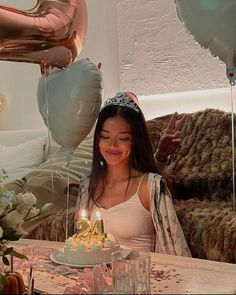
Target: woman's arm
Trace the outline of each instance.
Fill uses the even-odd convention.
[[[188,256],[192,257],[183,232],[175,211],[170,192],[168,188],[160,175],[149,173],[149,190],[151,194],[151,200],[150,211],[152,215],[154,226],[156,230],[156,252],[164,253],[173,255]]]
[[[186,119],[188,115],[187,114],[183,114],[179,115],[175,112],[168,121],[164,127],[162,132],[161,133],[159,144],[154,156],[156,160],[156,164],[159,171],[162,172],[166,164],[168,164],[171,155],[173,155],[180,147],[180,137],[182,128]]]

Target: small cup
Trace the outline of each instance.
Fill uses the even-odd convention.
[[[109,263],[103,263],[97,265],[93,268],[94,288],[94,294],[113,294],[113,288],[112,269],[112,265]]]
[[[151,264],[150,252],[142,252],[132,251],[122,250],[124,251],[115,252],[112,256],[112,262],[113,284],[113,292],[116,294],[151,294],[150,282]]]

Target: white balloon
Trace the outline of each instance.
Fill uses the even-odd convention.
[[[187,29],[195,38],[200,45],[210,50],[213,56],[218,56],[227,66],[227,68],[232,68],[236,66],[236,38],[235,34],[236,22],[236,0],[175,0],[176,5],[179,18],[183,22]]]
[[[37,93],[38,105],[41,116],[42,115],[44,122],[50,131],[53,139],[59,144],[67,149],[74,150],[88,134],[91,130],[97,118],[101,106],[102,96],[102,74],[95,64],[94,64],[87,59],[81,59],[70,65],[65,69],[61,70],[57,70],[51,73],[46,77],[42,77],[39,81]]]

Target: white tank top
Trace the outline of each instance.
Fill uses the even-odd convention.
[[[154,251],[155,243],[155,231],[154,226],[152,220],[151,214],[148,210],[144,208],[140,200],[139,195],[139,188],[144,176],[140,180],[136,193],[127,200],[106,210],[105,208],[99,207],[94,204],[92,209],[91,216],[91,220],[94,220],[96,215],[96,211],[100,211],[102,217],[104,222],[104,229],[106,233],[111,233],[115,235],[119,241],[121,245],[140,251]]]

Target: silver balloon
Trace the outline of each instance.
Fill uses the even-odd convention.
[[[194,37],[199,44],[205,48],[210,50],[213,56],[216,56],[225,63],[230,72],[228,76],[232,78],[233,73],[236,66],[236,40],[235,36],[236,18],[236,0],[175,0],[176,5],[179,18],[183,22],[187,29]]]
[[[97,66],[87,59],[82,59],[70,65],[64,70],[57,70],[48,74],[48,76],[44,76],[39,80],[37,92],[38,105],[41,116],[42,115],[44,122],[50,131],[53,139],[60,145],[70,150],[74,150],[88,134],[91,130],[96,120],[101,106],[102,90],[102,76],[100,71]]]

